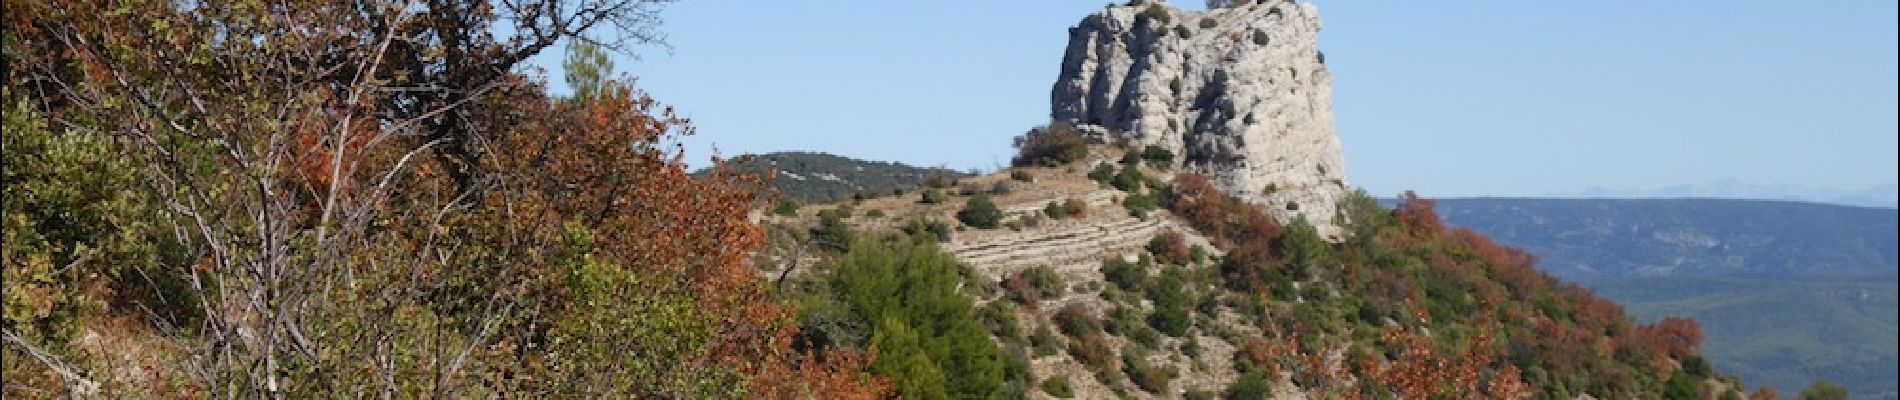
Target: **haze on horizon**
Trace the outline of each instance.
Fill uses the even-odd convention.
[[[1335,79],[1333,107],[1351,182],[1381,196],[1412,188],[1430,196],[1590,196],[1655,197],[1697,188],[1701,196],[1831,201],[1830,192],[1876,197],[1872,205],[1891,204],[1899,176],[1900,44],[1893,2],[1855,0],[1798,4],[1784,2],[1374,3],[1318,1],[1325,26],[1320,41]],[[820,151],[863,159],[988,170],[1008,162],[1010,137],[1047,120],[1049,93],[1067,41],[1067,27],[1103,6],[1102,1],[826,2],[754,3],[738,6],[684,1],[664,13],[671,49],[638,48],[639,58],[619,57],[618,71],[637,77],[639,86],[694,118],[699,134],[685,143],[695,167],[711,156],[791,150]],[[541,56],[556,91],[562,91],[558,50]]]

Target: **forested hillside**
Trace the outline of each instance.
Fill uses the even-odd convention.
[[[1782,201],[1708,199],[1551,199],[1481,198],[1440,200],[1436,205],[1449,224],[1469,227],[1538,254],[1540,267],[1555,275],[1567,277],[1627,305],[1634,314],[1649,322],[1670,315],[1694,316],[1709,334],[1705,350],[1716,366],[1751,380],[1786,388],[1804,387],[1819,378],[1839,382],[1859,398],[1895,398],[1900,395],[1900,321],[1900,280],[1896,280],[1899,213],[1891,208],[1874,208]]]
[[[913,189],[933,180],[953,180],[969,175],[944,168],[915,167],[899,163],[860,160],[819,152],[774,152],[734,159],[730,166],[737,171],[771,177],[770,184],[778,190],[782,200],[804,203],[850,200],[855,196],[886,195],[897,191]],[[699,171],[703,175],[711,171]]]

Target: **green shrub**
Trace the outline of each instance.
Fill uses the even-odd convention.
[[[1686,374],[1676,374],[1664,382],[1663,390],[1661,394],[1661,398],[1668,399],[1697,399],[1701,398],[1698,394],[1695,381]],[[1819,399],[1807,396],[1800,396],[1800,400]],[[1839,399],[1845,400],[1844,396]]]
[[[1115,168],[1107,163],[1099,163],[1086,175],[1091,179],[1104,184],[1108,184],[1114,177],[1116,172]]]
[[[1146,351],[1132,346],[1125,346],[1122,351],[1122,363],[1123,371],[1138,387],[1150,393],[1161,394],[1166,394],[1168,385],[1175,372],[1170,369],[1151,364],[1146,359]]]
[[[914,236],[920,236],[933,238],[939,242],[948,242],[952,240],[952,229],[948,224],[938,221],[925,219],[916,221],[902,228],[905,233]]]
[[[1133,337],[1135,332],[1140,328],[1144,328],[1143,315],[1137,307],[1132,305],[1135,301],[1126,301],[1112,309],[1104,319],[1103,324],[1104,331],[1110,334]]]
[[[1171,164],[1174,158],[1174,154],[1169,150],[1160,146],[1154,145],[1149,145],[1144,148],[1141,157],[1155,165],[1166,165]]]
[[[1109,183],[1118,190],[1129,192],[1136,192],[1140,190],[1145,177],[1136,166],[1125,164],[1116,175],[1115,174]]]
[[[1175,25],[1173,29],[1174,33],[1181,38],[1186,39],[1191,37],[1192,33],[1186,26],[1182,25]]]
[[[1704,356],[1696,355],[1689,355],[1682,358],[1681,362],[1682,368],[1682,372],[1688,374],[1693,377],[1706,378],[1712,374],[1712,369],[1710,364]]]
[[[1079,338],[1087,335],[1101,333],[1103,329],[1100,321],[1087,307],[1079,303],[1072,303],[1058,311],[1052,319],[1062,333],[1073,338]]]
[[[1047,394],[1052,397],[1059,398],[1073,398],[1075,394],[1071,385],[1067,377],[1058,375],[1049,378],[1043,381],[1040,388]]]
[[[1265,32],[1258,30],[1254,30],[1252,33],[1252,40],[1256,45],[1265,46],[1270,43],[1270,38]]]
[[[1143,325],[1134,324],[1129,326],[1129,338],[1133,343],[1137,344],[1146,349],[1155,349],[1159,346],[1161,334],[1154,329]]]
[[[811,233],[813,240],[818,247],[827,251],[844,252],[848,251],[853,242],[853,234],[849,226],[844,223],[837,213],[831,212],[819,212],[820,222],[819,226],[813,229]]]
[[[1145,218],[1148,213],[1160,208],[1160,201],[1156,196],[1138,193],[1133,193],[1123,200],[1122,205],[1134,216],[1140,218]]]
[[[1220,303],[1220,296],[1216,293],[1205,293],[1195,305],[1196,311],[1209,316],[1217,316]]]
[[[1201,357],[1203,349],[1195,336],[1187,336],[1180,342],[1179,349],[1182,355],[1189,357],[1191,359],[1197,359]]]
[[[1047,326],[1041,326],[1030,337],[1031,346],[1033,350],[1033,355],[1037,358],[1055,355],[1060,351],[1061,345],[1061,339],[1054,334]]]
[[[1146,277],[1146,273],[1143,267],[1123,260],[1119,258],[1111,258],[1103,261],[1103,272],[1105,280],[1124,290],[1132,291],[1140,289]]]
[[[1843,400],[1849,398],[1849,393],[1845,388],[1834,382],[1825,378],[1818,378],[1807,387],[1800,392],[1797,399],[1806,400]]]
[[[788,199],[779,202],[773,210],[773,214],[782,216],[793,217],[797,216],[797,210],[803,205],[797,199]]]
[[[864,217],[873,219],[886,217],[886,215],[884,211],[880,209],[872,209],[865,212]]]
[[[1171,22],[1171,15],[1166,8],[1159,3],[1149,4],[1141,13],[1137,14],[1137,21],[1146,20],[1151,20],[1158,24],[1164,25]]]
[[[1231,400],[1244,400],[1267,399],[1272,398],[1272,386],[1264,372],[1256,369],[1244,373],[1234,382],[1227,389],[1225,398]]]
[[[833,216],[837,218],[844,219],[852,217],[856,211],[854,206],[850,204],[841,204],[834,208],[822,210],[817,213],[821,218],[827,215]]]
[[[1057,273],[1050,266],[1038,266],[1026,269],[1019,274],[1027,281],[1027,283],[1038,290],[1043,297],[1051,299],[1057,299],[1064,295],[1065,287]]]
[[[939,204],[948,200],[950,197],[940,190],[933,188],[931,189],[927,189],[921,194],[920,203],[927,204]]]
[[[1217,21],[1211,18],[1203,18],[1199,23],[1199,27],[1203,29],[1210,29],[1215,27],[1219,24]]]
[[[1184,335],[1192,324],[1191,309],[1193,298],[1184,285],[1177,270],[1172,269],[1151,282],[1146,291],[1149,299],[1154,303],[1155,311],[1147,317],[1149,325],[1158,330],[1171,336],[1179,337]]]
[[[1035,128],[1016,138],[1013,144],[1018,150],[1017,156],[1012,159],[1012,166],[1053,166],[1066,164],[1081,160],[1087,156],[1089,140],[1074,126],[1066,122],[1056,122],[1045,126]]]
[[[992,229],[997,228],[1004,214],[990,199],[988,195],[979,194],[974,196],[969,200],[964,208],[957,212],[956,216],[958,220],[969,226],[981,229]]]
[[[985,326],[991,333],[1005,342],[1020,345],[1024,344],[1025,339],[1017,317],[1017,309],[1012,303],[1001,301],[993,301],[979,310],[979,318]]]
[[[1069,216],[1066,209],[1062,205],[1055,201],[1048,202],[1043,211],[1045,215],[1052,219],[1061,219]]]
[[[974,307],[974,300],[958,288],[963,273],[954,258],[926,241],[859,238],[845,255],[835,260],[821,284],[858,316],[858,320],[875,327],[868,342],[881,352],[870,368],[872,372],[893,378],[898,394],[906,398],[986,398],[1005,395],[1005,354],[996,346]]]

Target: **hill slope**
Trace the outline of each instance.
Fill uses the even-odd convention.
[[[1710,335],[1705,350],[1715,364],[1753,382],[1767,383],[1791,392],[1820,377],[1843,383],[1859,398],[1896,398],[1900,359],[1900,301],[1900,280],[1895,280],[1896,210],[1782,201],[1698,199],[1542,199],[1484,198],[1439,200],[1438,209],[1449,224],[1467,226],[1538,254],[1546,272],[1575,279],[1626,306],[1643,321],[1674,315],[1695,317]]]
[[[1900,374],[1900,332],[1895,305],[1900,302],[1900,291],[1894,281],[1802,280],[1779,278],[1670,277],[1666,278],[1630,278],[1585,282],[1603,296],[1622,301],[1639,320],[1651,321],[1668,316],[1689,316],[1699,321],[1709,337],[1703,349],[1716,366],[1752,382],[1771,384],[1790,393],[1821,377],[1843,384],[1858,399],[1896,399],[1896,376]]]
[[[1005,387],[1028,390],[1021,395],[1070,394],[1078,398],[1214,396],[1224,393],[1282,398],[1497,396],[1515,392],[1558,397],[1634,398],[1715,395],[1745,387],[1712,371],[1695,350],[1702,336],[1693,321],[1675,319],[1639,326],[1616,304],[1534,270],[1526,254],[1497,244],[1472,231],[1448,229],[1420,198],[1390,210],[1359,194],[1345,204],[1354,218],[1342,225],[1354,238],[1331,244],[1301,219],[1282,227],[1257,206],[1224,194],[1199,175],[1175,173],[1110,146],[1093,146],[1089,155],[1070,165],[1021,167],[922,192],[812,207],[764,219],[777,233],[809,238],[808,250],[773,251],[760,257],[765,273],[776,275],[795,268],[787,284],[818,309],[803,316],[809,332],[841,332],[812,341],[850,348],[905,334],[905,327],[883,327],[870,317],[840,318],[825,299],[855,297],[828,283],[863,279],[839,276],[879,247],[863,237],[888,237],[902,231],[937,232],[938,248],[961,263],[959,289],[1001,349]],[[967,219],[976,204],[995,204],[996,220]],[[899,372],[898,383],[931,381]],[[939,359],[943,372],[967,368]],[[849,247],[826,249],[824,243],[855,243]],[[898,260],[929,260],[935,257],[910,255]],[[931,329],[937,323],[916,323],[912,329]],[[1045,391],[1022,388],[1039,381]],[[1069,202],[1082,213],[1062,211]],[[825,240],[847,234],[857,240]]]

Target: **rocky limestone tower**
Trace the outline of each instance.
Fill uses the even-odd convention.
[[[1071,122],[1099,135],[1117,136],[1138,145],[1157,145],[1176,152],[1178,166],[1204,173],[1227,192],[1264,205],[1283,223],[1301,214],[1328,237],[1338,233],[1333,221],[1338,202],[1347,192],[1341,149],[1334,131],[1331,108],[1332,78],[1316,45],[1320,23],[1316,7],[1282,0],[1236,0],[1234,5],[1201,12],[1184,11],[1153,1],[1111,6],[1082,20],[1072,28],[1060,75],[1052,90],[1052,119]]]

